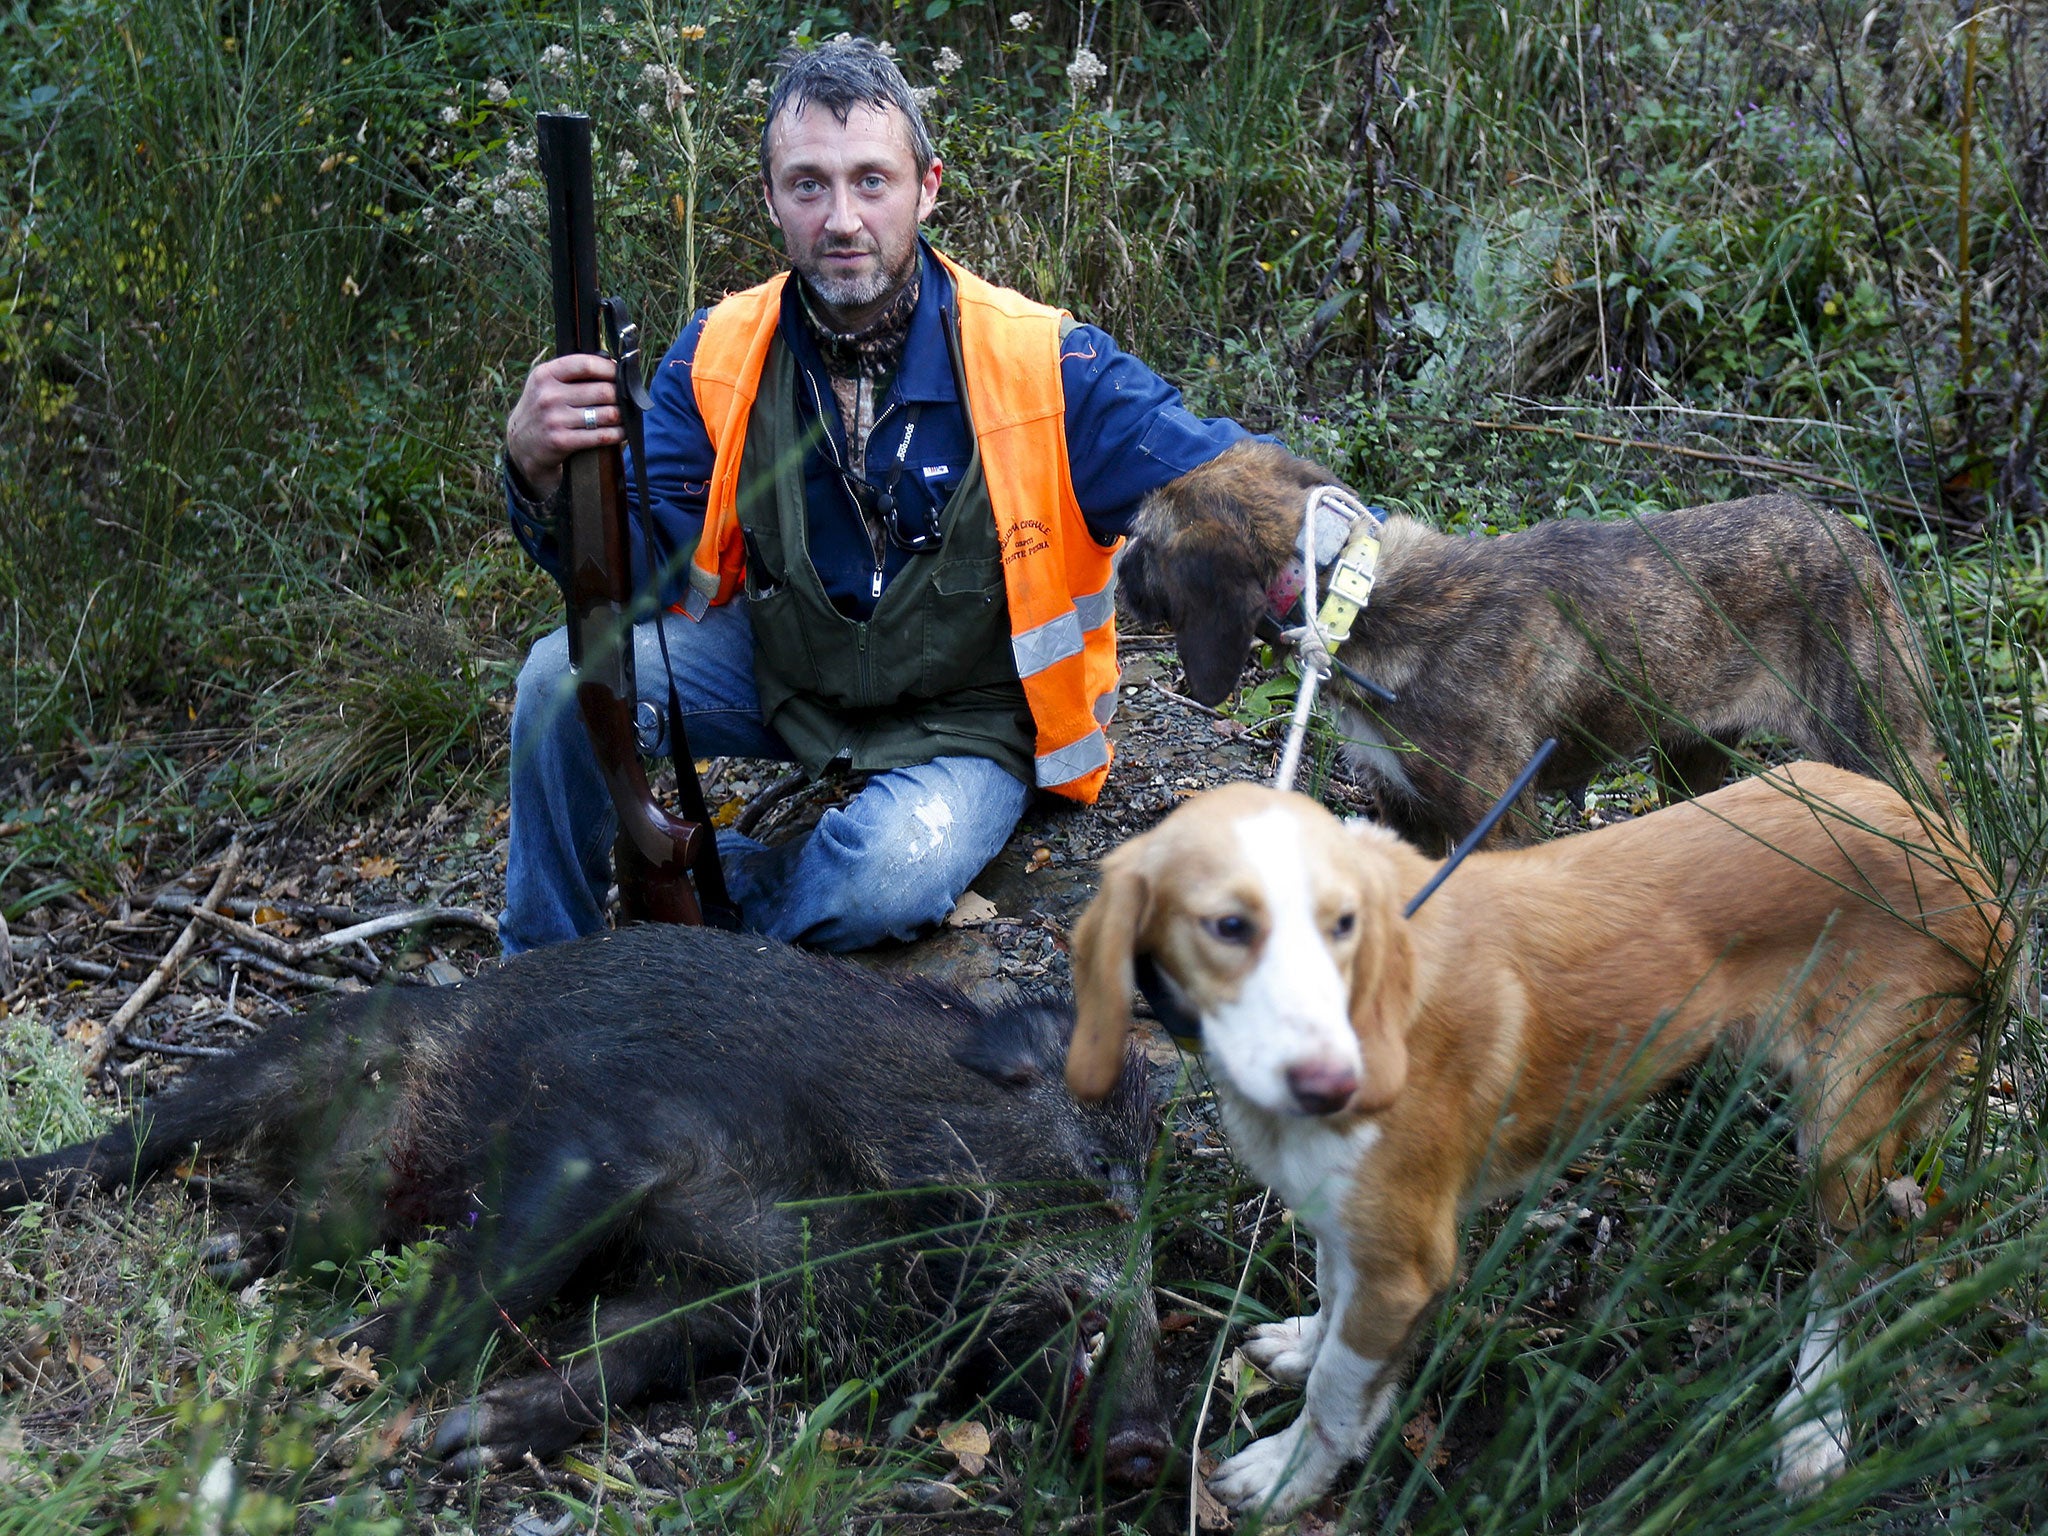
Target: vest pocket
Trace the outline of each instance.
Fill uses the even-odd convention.
[[[781,685],[771,690],[785,698],[791,692],[817,693],[823,683],[804,616],[803,596],[793,588],[777,585],[749,598],[747,606],[753,635],[756,681]]]
[[[920,693],[931,699],[967,686],[986,685],[1016,678],[1010,651],[1006,595],[1001,568],[989,559],[950,559],[933,571],[930,593],[924,605],[924,639]]]

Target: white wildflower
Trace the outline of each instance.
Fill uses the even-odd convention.
[[[1012,14],[1007,18],[1012,28],[1019,31],[1030,31],[1035,24],[1033,14],[1028,11],[1020,11]]]
[[[847,31],[843,31],[833,35],[829,41],[834,44],[847,44],[853,42],[853,34]]]
[[[755,77],[748,80],[743,89],[743,95],[749,99],[758,100],[766,98],[769,93],[768,88],[761,78]]]
[[[655,103],[648,101],[638,105],[635,110],[637,118],[644,124],[651,123],[655,114],[656,108]]]
[[[508,158],[513,166],[525,168],[537,165],[538,158],[537,140],[515,139],[507,147]]]
[[[467,215],[473,213],[476,208],[476,199],[472,196],[464,196],[457,201],[454,207],[454,212],[458,215]]]
[[[897,51],[892,43],[886,41],[882,41],[877,44],[878,51],[885,57],[894,60],[897,56]]]
[[[621,151],[616,158],[616,174],[622,180],[629,179],[638,168],[639,162],[635,156],[629,152]]]
[[[929,110],[937,94],[937,87],[914,87],[909,89],[909,95],[921,113]]]
[[[570,50],[560,43],[551,45],[543,51],[538,60],[538,66],[544,72],[552,74],[565,73],[571,58]]]
[[[617,19],[615,10],[608,6],[601,9],[599,13],[601,22],[608,26],[616,24]]]
[[[963,67],[964,59],[948,45],[941,48],[933,62],[932,70],[942,78],[949,77]]]
[[[617,42],[617,49],[619,56],[623,59],[629,59],[635,56],[637,52],[636,46],[631,38],[621,36]]]
[[[446,106],[441,110],[440,117],[441,122],[445,125],[453,126],[459,122],[461,114],[458,108],[454,106]]]
[[[1082,47],[1077,49],[1074,58],[1066,68],[1066,74],[1072,89],[1076,95],[1089,93],[1108,72],[1107,67],[1092,50]]]
[[[502,80],[494,77],[488,80],[485,87],[486,98],[492,105],[502,105],[509,101],[511,93],[506,83]]]
[[[501,217],[509,216],[512,211],[512,205],[509,200],[503,197],[499,197],[492,202],[492,211],[494,215]]]
[[[438,211],[433,205],[423,205],[420,211],[420,218],[422,225],[430,227],[438,216]]]

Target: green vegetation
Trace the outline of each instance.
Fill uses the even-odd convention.
[[[1653,511],[1784,484],[1851,509],[1886,544],[1929,644],[1956,802],[2023,907],[2043,877],[2048,553],[2040,462],[2048,307],[2048,44],[2027,7],[1683,4],[1122,0],[1086,5],[924,3],[724,8],[416,0],[221,7],[184,0],[26,0],[0,12],[0,823],[0,914],[20,934],[60,901],[116,899],[150,861],[226,820],[329,815],[502,783],[503,704],[524,643],[555,622],[555,593],[505,533],[490,445],[548,326],[533,110],[574,105],[599,118],[604,268],[655,337],[777,264],[752,179],[768,61],[786,39],[856,27],[893,42],[930,107],[947,172],[934,238],[972,267],[1106,325],[1211,410],[1275,431],[1377,499],[1461,532]],[[1795,1344],[1813,1250],[1785,1122],[1758,1064],[1725,1062],[1603,1139],[1577,1138],[1521,1204],[1482,1213],[1413,1380],[1349,1504],[1355,1525],[1428,1532],[2040,1529],[2048,1056],[2035,974],[2023,968],[1918,1172],[1934,1209],[1896,1223],[1852,1321],[1857,1448],[1848,1478],[1796,1515],[1769,1491],[1769,1413]],[[586,1477],[432,1490],[412,1460],[406,1404],[286,1349],[291,1337],[406,1276],[405,1255],[312,1288],[223,1289],[198,1279],[203,1223],[180,1200],[151,1198],[70,1218],[38,1207],[0,1226],[0,1531],[502,1528],[523,1503],[615,1531],[851,1527],[956,1461],[870,1412],[828,1375],[686,1404],[660,1436],[681,1483],[646,1482],[616,1444],[581,1448]],[[1276,1209],[1188,1154],[1166,1159],[1152,1205],[1170,1311],[1295,1312],[1311,1267]],[[0,1154],[76,1135],[91,1112],[35,1015],[18,1014],[1,1043]],[[1102,1506],[1082,1473],[1018,1425],[989,1480],[966,1479],[982,1525],[1044,1529]],[[1208,1440],[1294,1405],[1235,1376],[1244,1394],[1188,1395]],[[1187,1528],[1186,1490],[1112,1508],[1101,1523]],[[1180,1154],[1212,1136],[1193,1098],[1175,1120]]]

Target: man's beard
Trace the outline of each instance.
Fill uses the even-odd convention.
[[[826,257],[844,251],[820,251],[814,259],[798,269],[815,298],[830,308],[842,311],[861,309],[896,293],[909,279],[918,256],[914,239],[894,268],[881,261],[869,275],[832,277],[822,271]]]

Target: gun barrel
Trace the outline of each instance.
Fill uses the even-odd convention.
[[[592,121],[586,114],[541,113],[535,118],[539,159],[547,189],[556,350],[559,354],[594,353],[601,349],[593,176]]]

